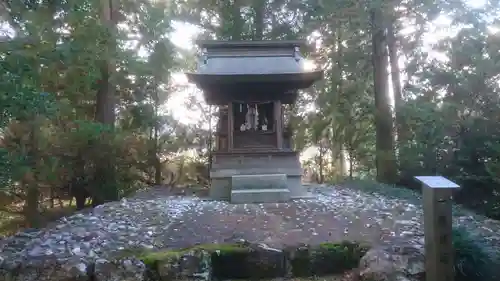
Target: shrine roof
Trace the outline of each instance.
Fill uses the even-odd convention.
[[[239,94],[241,99],[252,94],[255,99],[257,94],[288,103],[295,101],[296,94],[291,95],[287,94],[296,90],[308,88],[316,81],[322,79],[323,71],[314,69],[313,64],[308,62],[301,54],[299,46],[305,46],[305,41],[199,41],[198,45],[202,48],[202,53],[199,57],[197,71],[186,74],[190,82],[194,83],[203,90],[206,101],[211,104],[221,104],[232,99],[236,99]]]
[[[196,43],[201,48],[229,48],[227,47],[235,48],[244,47],[242,48],[249,47],[262,47],[267,48],[272,47],[270,48],[283,47],[302,47],[306,46],[306,40],[273,40],[251,41],[237,41],[215,40],[197,40]]]
[[[189,73],[189,76],[198,75],[262,75],[285,74],[300,74],[315,71],[308,68],[308,63],[302,56],[298,47],[305,45],[305,41],[199,41],[198,43],[203,51],[199,59],[197,71],[193,73]]]

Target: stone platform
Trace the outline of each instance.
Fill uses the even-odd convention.
[[[232,243],[243,240],[266,245],[276,249],[285,249],[294,245],[318,245],[325,242],[356,241],[365,241],[372,245],[397,242],[410,243],[423,248],[422,207],[411,200],[386,197],[381,191],[394,192],[394,187],[381,185],[377,189],[379,193],[364,193],[353,187],[311,185],[307,188],[314,195],[313,199],[292,201],[287,203],[253,204],[232,204],[222,201],[207,200],[198,197],[172,196],[167,188],[148,189],[122,201],[107,203],[83,213],[78,213],[55,222],[44,229],[36,230],[31,229],[0,240],[0,280],[41,281],[93,280],[97,281],[126,280],[140,281],[145,280],[133,275],[127,279],[123,276],[113,278],[96,274],[87,274],[117,269],[124,270],[134,269],[135,261],[124,258],[125,254],[142,253],[146,251],[160,251],[166,249],[185,249],[194,245]],[[476,215],[457,206],[460,211],[454,212],[454,224],[463,227],[485,247],[498,251],[500,243],[500,222]],[[124,264],[113,264],[116,259]]]
[[[232,203],[263,203],[284,202],[295,199],[299,199],[310,198],[311,196],[303,187],[301,182],[302,170],[297,152],[290,151],[258,152],[252,152],[248,151],[234,152],[229,153],[219,152],[213,154],[212,167],[210,174],[210,197],[215,200],[220,200],[229,201]]]
[[[255,175],[236,175],[231,177],[231,203],[246,203],[250,202],[259,203],[286,202],[290,200],[290,192],[287,186],[287,176],[284,174],[259,174]]]

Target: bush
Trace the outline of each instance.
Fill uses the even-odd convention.
[[[463,227],[453,228],[453,244],[455,251],[455,281],[468,281],[472,280],[477,281],[494,281],[496,275],[494,269],[496,265],[494,255],[494,253],[490,253],[487,249],[487,247],[483,245],[476,239]]]
[[[60,148],[65,151],[66,166],[71,168],[73,177],[78,176],[90,179],[90,183],[86,185],[93,199],[100,198],[103,202],[117,200],[120,196],[125,196],[135,191],[139,187],[140,173],[139,166],[142,159],[138,159],[145,153],[137,148],[142,144],[138,138],[124,132],[96,122],[83,120],[78,120],[73,122],[72,127],[68,132],[63,132],[60,137]],[[106,169],[101,165],[106,162]]]

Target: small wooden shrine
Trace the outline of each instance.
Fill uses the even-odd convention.
[[[208,104],[217,106],[219,110],[219,118],[215,134],[216,144],[212,157],[210,176],[210,194],[213,199],[230,201],[235,203],[282,202],[297,198],[303,198],[309,196],[301,184],[302,170],[297,152],[292,150],[291,133],[285,123],[283,106],[294,104],[298,94],[298,90],[308,88],[316,81],[322,78],[323,71],[307,70],[306,62],[299,51],[305,42],[301,41],[203,41],[198,44],[202,50],[197,71],[193,73],[187,73],[188,79],[204,92],[205,99]]]

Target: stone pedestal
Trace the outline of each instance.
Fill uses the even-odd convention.
[[[230,201],[233,203],[262,203],[285,202],[290,200],[290,192],[287,187],[287,176],[284,174],[258,174],[256,175],[235,175],[231,177],[231,193]]]
[[[420,176],[415,178],[422,183],[423,187],[424,235],[425,233],[425,247],[426,281],[452,281],[455,275],[453,258],[454,252],[452,238],[452,193],[454,189],[459,188],[457,184],[441,176]]]
[[[214,153],[213,158],[212,169],[210,173],[211,184],[210,189],[210,195],[213,200],[225,200],[235,203],[257,203],[284,202],[294,199],[311,197],[303,187],[301,183],[302,170],[297,152],[287,151],[265,152],[233,152],[229,153]]]

